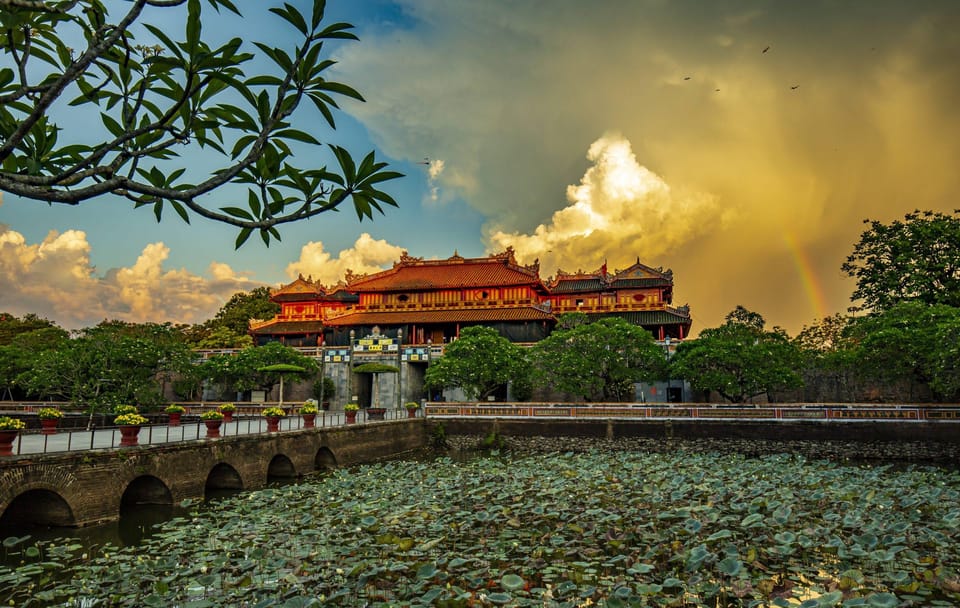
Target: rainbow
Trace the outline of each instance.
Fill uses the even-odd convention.
[[[818,321],[829,315],[823,288],[818,281],[818,276],[814,270],[810,258],[795,237],[790,232],[784,232],[784,241],[793,261],[814,315],[814,321]]]

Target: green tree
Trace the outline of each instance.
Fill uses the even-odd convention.
[[[11,344],[18,335],[37,330],[49,328],[57,328],[56,324],[48,320],[31,313],[25,314],[21,319],[9,313],[0,313],[0,346]]]
[[[77,205],[108,193],[123,197],[135,206],[152,209],[158,221],[170,207],[186,223],[194,215],[238,227],[237,248],[256,230],[266,244],[279,237],[278,225],[308,219],[351,201],[360,220],[397,203],[377,186],[402,175],[389,170],[370,153],[357,163],[343,147],[329,144],[334,166],[304,169],[293,166],[294,145],[321,146],[317,127],[325,123],[333,131],[337,97],[364,101],[353,87],[326,78],[334,63],[325,42],[357,39],[348,23],[323,24],[326,0],[313,0],[312,9],[302,13],[289,3],[243,2],[244,8],[268,13],[254,19],[279,18],[290,30],[280,46],[234,38],[216,47],[202,37],[202,26],[214,9],[240,14],[232,0],[134,0],[122,3],[81,0],[69,2],[14,0],[0,6],[0,190],[40,202]],[[218,165],[206,173],[180,158],[184,150],[199,154]],[[229,184],[240,186],[230,194],[240,200],[232,203],[208,195]],[[268,74],[248,74],[244,69],[261,59],[272,65]],[[177,17],[184,27],[179,41],[168,24],[161,28],[149,20],[171,22]],[[91,129],[90,116],[98,116],[103,130]],[[78,49],[67,46],[71,40],[82,41]]]
[[[214,355],[201,364],[202,374],[220,387],[221,395],[233,390],[244,391],[253,389],[272,390],[273,386],[279,383],[282,375],[285,380],[304,379],[316,374],[319,368],[315,360],[301,354],[296,350],[276,342],[272,342],[263,346],[246,348],[235,354]],[[304,371],[272,371],[267,368],[276,365],[286,365],[295,367]]]
[[[25,392],[24,387],[19,383],[19,378],[33,367],[36,360],[43,353],[60,348],[69,337],[69,333],[58,327],[50,325],[16,334],[7,344],[0,344],[0,398],[7,397],[23,396]]]
[[[447,345],[442,358],[430,365],[425,373],[424,382],[427,389],[460,388],[469,399],[484,400],[510,381],[518,380],[522,383],[529,373],[529,365],[523,349],[503,337],[495,329],[479,326],[463,328],[458,339]]]
[[[916,301],[927,304],[943,304],[960,307],[960,212],[954,211],[951,215],[936,212],[919,210],[905,215],[904,219],[885,224],[878,221],[864,220],[869,225],[841,268],[847,275],[856,279],[857,285],[851,299],[862,301],[862,309],[881,311],[889,308],[902,301]]]
[[[105,411],[120,403],[131,403],[150,409],[163,402],[162,384],[190,366],[193,355],[183,342],[179,329],[167,324],[132,324],[112,321],[79,331],[77,336],[62,343],[56,348],[42,352],[35,360],[32,367],[18,377],[17,381],[35,395],[69,401],[88,411]]]
[[[738,307],[720,327],[703,330],[697,339],[685,341],[679,345],[671,360],[671,376],[688,380],[694,389],[715,391],[728,401],[743,403],[754,397],[776,390],[802,387],[801,367],[802,363],[800,350],[779,327],[767,332],[763,328],[765,324],[760,316]]]
[[[254,344],[248,332],[250,319],[271,319],[280,311],[280,306],[270,300],[270,287],[262,286],[247,292],[237,292],[225,303],[212,319],[192,327],[186,333],[191,347],[204,349],[223,348],[245,348]]]
[[[549,336],[532,347],[531,357],[534,367],[535,385],[552,387],[588,401],[617,401],[634,399],[634,383],[662,379],[666,370],[666,355],[664,349],[658,346],[649,332],[620,318],[604,318],[591,323],[563,323],[571,329],[556,330]]]
[[[859,345],[850,332],[854,319],[837,313],[809,326],[804,326],[796,338],[795,343],[801,351],[806,384],[829,382],[832,386],[834,399],[845,401],[855,400],[855,383],[861,376],[857,363],[859,352]]]
[[[910,399],[914,399],[916,389],[922,384],[931,384],[931,388],[949,392],[953,384],[948,377],[951,364],[948,357],[953,344],[941,342],[941,338],[948,338],[952,333],[952,327],[960,321],[960,310],[951,306],[937,304],[931,305],[916,301],[904,301],[896,304],[885,310],[857,319],[850,329],[851,338],[857,342],[856,366],[864,373],[880,381],[910,383]]]

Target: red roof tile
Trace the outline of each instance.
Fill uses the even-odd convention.
[[[391,269],[371,275],[351,280],[348,285],[348,290],[356,292],[378,292],[419,291],[455,288],[473,288],[528,285],[542,287],[538,265],[520,266],[515,261],[511,250],[505,253],[483,258],[466,259],[456,255],[446,260],[427,260],[405,256]]]
[[[332,326],[369,325],[427,324],[487,322],[502,321],[530,321],[553,320],[553,315],[536,308],[528,307],[415,311],[400,311],[388,312],[370,311],[356,312],[327,320],[325,325]]]

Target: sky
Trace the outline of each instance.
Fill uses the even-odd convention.
[[[625,268],[637,261],[675,272],[674,304],[690,304],[695,331],[718,325],[740,304],[793,334],[823,317],[847,311],[855,284],[839,270],[870,219],[889,223],[916,209],[951,212],[960,191],[960,3],[950,0],[695,1],[691,0],[328,0],[328,21],[352,22],[361,41],[331,45],[336,79],[358,88],[366,102],[343,101],[335,132],[307,113],[298,126],[361,157],[371,150],[405,176],[384,186],[400,205],[361,223],[350,210],[282,228],[282,241],[267,248],[255,237],[235,252],[235,229],[197,218],[188,226],[172,215],[157,225],[152,213],[110,197],[67,208],[5,195],[0,204],[0,312],[38,314],[72,329],[108,320],[198,323],[211,317],[233,293],[263,285],[278,286],[304,274],[332,286],[348,271],[373,272],[390,267],[403,252],[428,259],[483,256],[513,247],[521,264],[539,260],[542,278],[566,271]],[[253,8],[244,19],[212,13],[204,19],[204,34],[213,38],[236,35],[280,45],[292,39],[290,29]],[[173,35],[184,30],[173,11],[149,17]],[[297,150],[300,166],[326,164],[324,149]],[[188,166],[206,166],[208,156],[185,156]],[[218,204],[233,205],[235,193],[222,192]]]

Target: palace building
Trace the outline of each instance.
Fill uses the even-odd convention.
[[[272,292],[271,299],[281,306],[281,312],[271,320],[251,320],[250,331],[258,345],[277,340],[289,346],[352,346],[356,339],[374,335],[388,337],[404,345],[442,344],[457,338],[463,326],[480,325],[492,327],[514,343],[533,343],[550,334],[560,314],[578,312],[592,319],[611,316],[620,317],[651,332],[659,341],[681,340],[688,335],[692,323],[688,306],[673,307],[673,275],[671,270],[656,269],[637,263],[609,274],[605,264],[595,272],[558,273],[546,282],[540,278],[538,261],[530,265],[518,265],[511,247],[501,253],[479,258],[465,258],[455,254],[446,260],[426,260],[404,254],[390,269],[370,275],[347,274],[344,281],[330,289],[302,276]]]

